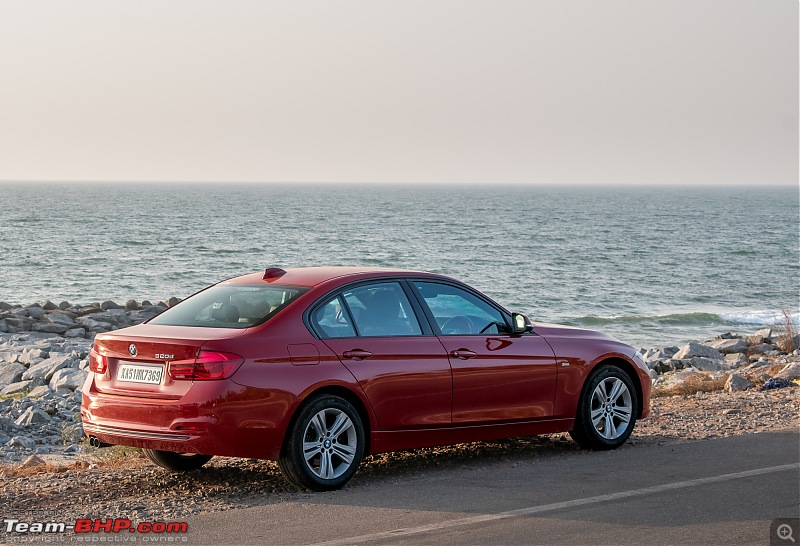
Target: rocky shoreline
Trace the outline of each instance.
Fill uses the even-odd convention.
[[[63,464],[79,461],[92,461],[99,455],[85,444],[80,421],[80,389],[88,373],[88,356],[94,335],[143,322],[180,301],[177,297],[157,303],[129,301],[122,305],[109,301],[87,305],[55,304],[49,301],[23,307],[0,302],[0,464],[15,465],[36,454],[34,460]],[[787,393],[774,396],[775,403],[791,405],[788,418],[780,411],[775,412],[773,423],[766,423],[767,429],[798,426],[796,388],[800,378],[800,336],[790,339],[780,338],[769,328],[747,335],[725,333],[705,342],[691,342],[682,347],[659,347],[641,351],[654,381],[654,419],[642,421],[636,429],[650,430],[657,419],[672,415],[676,424],[687,411],[685,406],[716,390],[730,393],[735,399],[752,405],[757,389],[781,389]],[[702,429],[707,434],[727,435],[723,429],[733,420],[713,415],[713,424]],[[686,427],[687,437],[695,437],[696,429]],[[669,405],[684,407],[677,410]]]

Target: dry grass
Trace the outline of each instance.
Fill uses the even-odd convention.
[[[782,350],[789,353],[799,348],[796,339],[798,332],[798,327],[793,318],[791,312],[788,307],[783,307],[782,310],[783,317],[782,322],[779,326],[783,329],[783,333],[778,336],[777,346]]]
[[[0,477],[5,478],[12,478],[25,477],[39,474],[50,473],[61,473],[73,470],[78,470],[89,467],[90,463],[83,461],[78,461],[67,464],[58,464],[47,462],[43,464],[31,466],[27,466],[10,464],[0,464]]]
[[[713,378],[705,374],[698,373],[689,376],[683,381],[676,385],[656,387],[652,393],[652,397],[662,397],[680,395],[690,395],[699,392],[710,392],[723,390],[727,376],[723,376],[719,378]]]

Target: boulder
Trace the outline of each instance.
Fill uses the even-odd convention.
[[[747,346],[747,344],[744,340],[731,338],[733,339],[725,339],[715,340],[708,343],[706,345],[715,349],[723,354],[741,353]]]
[[[728,392],[732,392],[743,391],[751,388],[755,386],[751,381],[740,375],[736,374],[730,374],[724,385],[724,390]]]
[[[8,311],[9,310],[13,308],[14,307],[4,301],[0,301],[0,312]]]
[[[102,332],[106,332],[111,330],[112,326],[110,323],[105,322],[96,320],[92,318],[86,317],[79,317],[76,321],[89,331]]]
[[[755,345],[747,347],[747,353],[752,354],[763,354],[768,353],[777,349],[777,347],[771,344],[759,344]]]
[[[52,323],[65,324],[71,326],[75,326],[75,320],[69,315],[65,313],[55,312],[57,313],[51,313],[47,315],[47,319]]]
[[[731,368],[736,368],[746,366],[749,362],[748,357],[741,353],[733,353],[731,354],[726,354],[724,358],[724,364]]]
[[[73,391],[81,388],[85,382],[88,372],[82,370],[70,368],[65,368],[57,371],[53,376],[49,384],[51,390],[55,391],[62,388],[65,388]]]
[[[64,334],[64,338],[81,338],[85,337],[86,331],[84,328],[78,327],[79,328],[74,328],[67,330]]]
[[[769,328],[765,328],[754,332],[756,333],[744,337],[748,345],[755,345],[765,343],[772,343],[772,330]]]
[[[45,310],[48,311],[55,310],[59,308],[54,303],[49,300],[46,300],[40,304],[40,307]]]
[[[45,382],[49,382],[55,372],[63,368],[71,366],[76,360],[70,355],[57,355],[49,358],[35,365],[32,365],[22,376],[22,380],[39,379]]]
[[[24,364],[36,364],[49,357],[50,351],[49,347],[29,347],[24,349],[18,360]]]
[[[100,306],[102,310],[117,309],[121,309],[123,308],[111,300],[107,300],[103,302],[102,302]]]
[[[39,307],[30,307],[26,309],[27,315],[31,318],[38,320],[44,317],[47,313],[43,308]]]
[[[29,451],[33,450],[35,447],[35,442],[32,438],[25,436],[14,436],[7,442],[4,445],[8,447],[17,448],[23,448]]]
[[[134,300],[127,300],[125,304],[125,309],[128,310],[137,310],[140,308],[139,307],[138,303]]]
[[[46,423],[51,420],[50,416],[45,412],[37,408],[30,406],[19,416],[15,422],[15,425],[27,427],[33,424]]]
[[[800,379],[800,362],[794,362],[786,365],[779,373],[775,375],[776,378],[783,379],[791,381],[792,380]]]
[[[7,364],[0,364],[0,387],[2,387],[20,381],[22,376],[26,369],[24,365],[13,363],[9,363]]]
[[[29,399],[42,397],[50,393],[50,389],[48,385],[41,385],[34,388],[29,392],[27,396]]]
[[[42,332],[60,334],[64,334],[70,327],[69,325],[58,323],[38,323],[32,325],[31,330],[37,332]]]
[[[70,303],[66,301],[62,301],[58,306],[59,309],[64,310],[68,309],[72,306],[71,305]]]
[[[172,297],[168,299],[166,303],[168,307],[172,307],[176,305],[182,301],[180,298],[174,297]]]
[[[0,396],[5,396],[18,394],[36,386],[37,386],[35,380],[23,380],[6,386],[0,389]]]
[[[703,371],[718,371],[724,369],[724,360],[697,356],[689,359],[689,365],[694,368]]]
[[[680,351],[674,355],[673,359],[689,359],[695,357],[702,357],[711,359],[722,360],[723,358],[722,354],[717,350],[711,347],[690,340]]]

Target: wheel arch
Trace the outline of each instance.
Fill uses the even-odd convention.
[[[372,428],[369,411],[360,397],[354,392],[346,387],[339,385],[326,385],[317,388],[307,393],[295,409],[284,432],[284,436],[281,445],[281,453],[285,449],[290,432],[294,426],[297,417],[307,404],[311,401],[320,396],[327,395],[332,395],[340,397],[350,403],[357,411],[361,420],[364,431],[365,442],[364,451],[365,455],[370,453],[370,433]]]
[[[637,419],[642,417],[643,403],[643,392],[641,382],[635,367],[629,362],[623,358],[616,356],[610,356],[599,361],[592,367],[591,371],[584,382],[584,389],[588,383],[588,377],[597,370],[605,366],[614,366],[622,370],[630,379],[636,390],[637,407],[636,412]]]

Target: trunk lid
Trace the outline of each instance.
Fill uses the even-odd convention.
[[[94,341],[94,351],[106,358],[107,372],[102,375],[95,373],[95,387],[101,393],[149,398],[180,399],[192,386],[192,380],[172,380],[167,373],[168,362],[195,359],[203,345],[209,340],[233,337],[243,334],[244,330],[169,326],[158,326],[144,324],[98,335]]]

